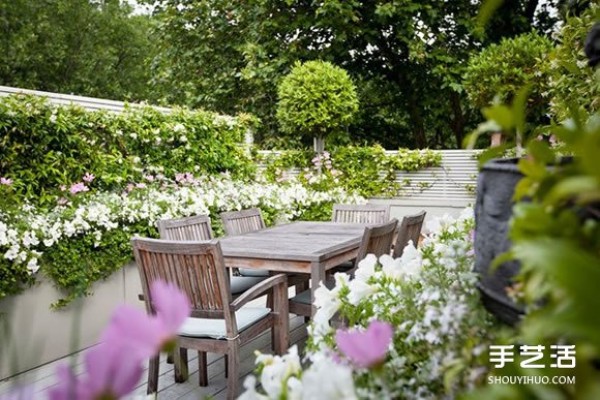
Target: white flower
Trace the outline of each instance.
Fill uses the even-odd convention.
[[[327,289],[322,281],[319,286],[315,291],[315,297],[314,304],[317,310],[313,318],[313,323],[317,329],[326,330],[328,329],[330,320],[338,310],[341,304],[341,302],[337,296],[337,291]]]
[[[349,287],[350,291],[348,295],[348,301],[353,305],[358,305],[361,301],[375,292],[375,287],[361,280],[357,279],[354,279],[349,282]]]
[[[288,353],[283,356],[276,356],[263,359],[264,368],[260,377],[260,381],[263,388],[269,397],[274,399],[279,398],[282,392],[284,382],[291,376],[295,374],[299,374],[302,370],[298,353],[297,346],[294,346],[289,349]]]
[[[374,275],[375,271],[375,267],[377,264],[377,257],[373,254],[368,254],[365,258],[358,263],[358,266],[355,272],[355,280],[359,280],[364,282],[368,281],[368,279]]]
[[[261,394],[256,391],[256,378],[253,374],[246,377],[243,385],[246,391],[239,396],[237,400],[268,400],[268,397]]]
[[[173,131],[177,133],[182,132],[186,132],[186,129],[184,125],[180,123],[178,123],[173,127]]]
[[[29,270],[30,274],[32,274],[36,273],[39,269],[38,260],[35,258],[31,258],[27,264],[27,269]]]
[[[322,399],[333,400],[337,399],[342,400],[350,400],[357,399],[355,391],[352,370],[347,366],[335,362],[325,357],[316,359],[309,369],[305,371],[302,377],[303,394],[302,398],[306,400]]]

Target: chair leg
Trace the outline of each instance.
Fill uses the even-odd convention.
[[[189,376],[187,349],[185,348],[176,348],[173,353],[174,357],[174,374],[175,382],[179,383],[187,381]]]
[[[224,366],[225,376],[227,379],[228,375],[228,356],[226,353],[224,356]]]
[[[238,373],[239,363],[239,350],[238,341],[236,340],[229,344],[228,359],[228,364],[227,368],[228,372],[227,383],[227,400],[233,400],[237,398],[239,387],[238,381],[239,379]]]
[[[208,386],[207,362],[207,356],[206,352],[198,351],[198,358],[199,380],[199,386],[203,387]]]
[[[152,394],[157,392],[158,383],[159,375],[159,365],[160,361],[159,356],[158,354],[150,358],[149,362],[148,375],[147,390],[147,394]]]

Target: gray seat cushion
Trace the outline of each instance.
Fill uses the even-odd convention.
[[[268,276],[257,277],[249,276],[232,276],[231,279],[231,293],[234,295],[240,294],[244,292],[261,281],[265,280]]]
[[[225,319],[193,318],[189,317],[183,324],[178,333],[179,335],[193,337],[208,337],[218,339],[223,339],[227,337],[225,323]],[[263,318],[270,313],[271,309],[262,307],[244,307],[236,312],[236,320],[238,328],[238,332],[241,332],[249,326]]]
[[[251,269],[245,268],[239,268],[239,271],[242,276],[259,277],[266,277],[270,276],[270,274],[268,270]]]
[[[295,302],[297,303],[310,305],[311,303],[311,293],[310,289],[308,289],[298,294],[290,299],[291,302]],[[334,288],[335,286],[335,281],[333,280],[329,280],[325,282],[325,286],[330,290]]]

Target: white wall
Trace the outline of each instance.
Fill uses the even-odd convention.
[[[94,286],[92,295],[68,306],[65,310],[53,311],[48,307],[52,302],[62,297],[47,279],[42,278],[36,287],[0,301],[0,314],[4,314],[2,323],[8,326],[8,335],[2,330],[0,334],[0,379],[2,379],[61,358],[97,343],[101,331],[108,322],[113,311],[118,304],[129,303],[143,308],[143,303],[136,298],[141,291],[140,278],[135,264],[131,263],[105,281],[99,282]]]

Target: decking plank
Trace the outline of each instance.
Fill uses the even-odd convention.
[[[189,351],[189,357],[190,376],[188,381],[184,383],[175,383],[173,377],[173,365],[166,362],[166,355],[161,355],[160,362],[159,390],[157,398],[161,400],[182,399],[192,399],[196,400],[208,396],[215,398],[226,398],[227,388],[224,372],[224,356],[210,353],[207,358],[209,381],[209,387],[198,387],[198,376],[197,355],[196,351]],[[36,395],[40,395],[58,383],[55,372],[58,365],[69,362],[69,357],[77,357],[75,364],[75,371],[80,374],[83,370],[83,359],[86,349],[68,357],[53,362],[0,382],[0,395],[7,393],[14,385],[21,382],[34,385]],[[264,353],[271,353],[271,331],[267,331],[240,349],[240,381],[243,382],[246,376],[253,371],[255,358],[254,351],[259,350]],[[303,345],[307,335],[303,317],[290,315],[290,346],[298,343]],[[146,394],[147,374],[147,366],[146,364],[142,379],[128,399],[142,398]]]

